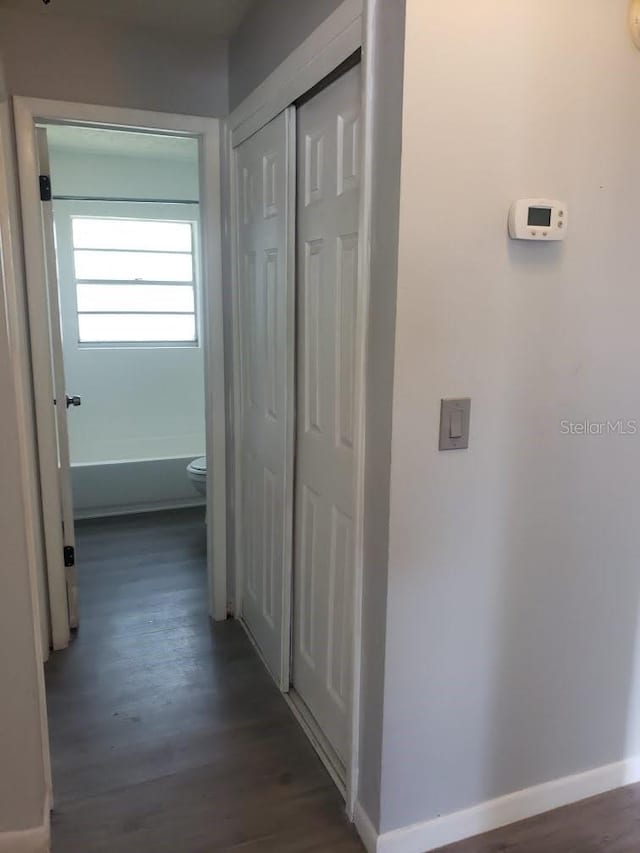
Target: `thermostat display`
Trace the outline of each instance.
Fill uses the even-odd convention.
[[[568,219],[567,205],[563,202],[544,199],[522,199],[513,203],[509,217],[509,233],[512,239],[529,240],[554,241],[563,240],[567,231]]]
[[[551,208],[533,207],[529,207],[528,212],[528,225],[536,227],[549,227],[551,224]]]

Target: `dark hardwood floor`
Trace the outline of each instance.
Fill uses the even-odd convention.
[[[188,510],[82,522],[77,526],[81,627],[70,649],[53,655],[46,672],[54,780],[53,853],[325,853],[361,853],[363,848],[345,817],[342,800],[239,626],[234,620],[213,626],[207,614],[203,511]]]
[[[640,849],[640,785],[633,785],[591,798],[459,843],[441,848],[438,853],[637,853]]]

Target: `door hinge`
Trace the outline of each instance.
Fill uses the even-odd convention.
[[[73,546],[64,546],[64,566],[68,568],[69,567],[73,567],[75,564],[75,550]]]
[[[46,175],[40,175],[39,177],[40,197],[41,201],[51,201],[52,199],[51,181],[50,176]]]

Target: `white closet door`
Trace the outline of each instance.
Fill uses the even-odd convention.
[[[289,388],[293,386],[293,309],[289,283],[288,232],[290,217],[288,194],[293,188],[288,174],[295,123],[292,110],[282,113],[236,149],[238,264],[239,291],[237,297],[240,336],[241,462],[242,617],[277,682],[285,691],[289,687],[290,579],[290,556],[292,491],[293,417]]]
[[[360,167],[360,66],[356,66],[302,106],[298,111],[297,282],[297,422],[294,541],[294,617],[293,686],[339,758],[344,762],[348,754],[348,708],[352,681],[353,519],[355,492],[354,473],[354,387]]]

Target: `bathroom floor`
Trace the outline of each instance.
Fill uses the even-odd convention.
[[[364,850],[345,818],[343,801],[236,621],[213,625],[207,615],[205,536],[201,509],[175,511],[82,522],[77,526],[81,627],[69,650],[53,654],[46,671],[54,782],[53,853],[208,853],[221,850],[230,853],[354,853]]]

